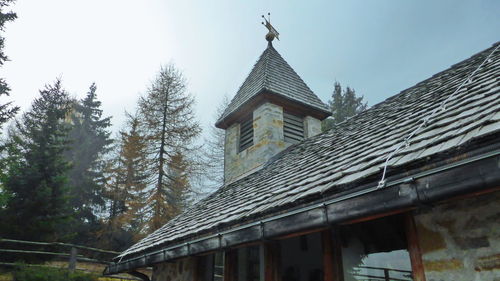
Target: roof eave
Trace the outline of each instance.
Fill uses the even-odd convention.
[[[263,88],[249,100],[244,103],[236,110],[235,110],[223,118],[219,119],[215,124],[216,127],[222,129],[226,129],[233,124],[240,121],[243,116],[247,116],[250,109],[255,107],[267,101],[271,102],[278,105],[294,109],[298,113],[305,116],[311,116],[320,120],[323,120],[333,114],[325,108],[325,109],[317,107],[292,99],[285,95]]]
[[[200,254],[218,249],[280,236],[309,229],[315,229],[374,215],[407,210],[418,206],[472,193],[489,191],[500,186],[500,167],[496,164],[500,159],[500,149],[496,143],[496,149],[484,148],[479,149],[475,152],[463,153],[463,157],[452,157],[431,169],[410,174],[405,173],[391,177],[385,188],[378,188],[377,183],[367,184],[358,187],[355,192],[344,193],[320,202],[316,202],[275,216],[266,218],[222,232],[209,234],[201,238],[159,249],[155,251],[151,249],[146,253],[142,252],[129,255],[127,260],[110,265],[105,270],[106,275],[114,274],[195,254]],[[264,232],[266,237],[261,237]],[[379,204],[382,200],[385,204]],[[289,226],[286,230],[283,226]]]

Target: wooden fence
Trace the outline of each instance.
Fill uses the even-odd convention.
[[[134,277],[118,275],[102,277],[103,268],[110,263],[112,258],[120,253],[119,252],[66,243],[56,242],[42,242],[7,239],[0,238],[0,266],[7,267],[14,267],[20,264],[5,259],[9,254],[17,257],[26,256],[41,256],[50,257],[50,261],[47,261],[43,264],[36,263],[28,264],[24,266],[39,267],[66,268],[71,271],[79,270],[101,276],[99,280],[142,280]],[[37,249],[30,249],[32,247]],[[48,260],[46,257],[44,260]]]

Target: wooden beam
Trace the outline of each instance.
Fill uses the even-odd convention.
[[[462,195],[449,198],[446,199],[439,202],[439,204],[461,200],[473,197],[475,197],[486,194],[500,191],[500,187],[497,187],[493,188],[482,190],[475,192],[469,193]]]
[[[274,239],[279,240],[292,238],[300,236],[306,235],[323,231],[329,228],[325,227],[320,227],[322,228],[307,229],[309,230],[300,231],[284,235],[273,238]]]
[[[328,229],[321,232],[322,245],[323,263],[324,281],[339,281],[343,280],[342,271],[341,243],[339,237],[337,230]]]
[[[414,281],[426,281],[424,269],[421,254],[421,252],[418,240],[418,236],[413,215],[411,211],[405,214],[405,224],[406,236],[408,245],[408,249],[412,266],[413,278]]]
[[[280,250],[278,242],[266,242],[264,245],[264,260],[265,264],[264,267],[264,271],[265,281],[281,281],[281,278],[279,270],[280,268]]]
[[[409,211],[415,209],[415,207],[410,207],[412,208],[407,208],[395,210],[387,212],[372,215],[359,218],[341,223],[343,225],[347,225],[359,223],[373,220],[384,217],[395,215]]]

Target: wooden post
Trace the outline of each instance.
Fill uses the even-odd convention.
[[[72,247],[70,253],[69,263],[68,267],[69,271],[74,272],[75,268],[76,268],[77,256],[77,249],[74,247]]]
[[[236,281],[237,279],[237,250],[229,250],[225,252],[224,263],[224,281]]]
[[[203,262],[202,257],[192,257],[192,261],[193,263],[191,269],[192,267],[194,271],[193,274],[193,281],[201,281],[202,279],[203,274],[203,270],[205,270],[205,266],[206,266]]]
[[[265,272],[264,273],[265,281],[281,281],[280,270],[281,261],[280,260],[280,248],[278,242],[266,242],[264,245],[264,261],[265,263],[264,268]]]
[[[322,245],[324,281],[337,281],[342,280],[342,264],[340,244],[337,231],[328,229],[321,232]]]
[[[389,269],[385,268],[384,271],[384,280],[386,281],[390,281],[390,278]]]
[[[405,222],[406,236],[408,245],[408,249],[412,266],[413,278],[414,281],[426,281],[424,269],[422,260],[421,255],[421,251],[419,245],[418,236],[413,215],[411,211],[405,214]]]

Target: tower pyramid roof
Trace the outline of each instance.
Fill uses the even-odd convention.
[[[294,103],[301,107],[305,108],[312,112],[322,120],[331,114],[328,108],[312,91],[292,68],[283,58],[269,42],[268,46],[264,51],[254,66],[252,70],[216,124],[217,127],[224,128],[230,125],[227,121],[231,120],[238,111],[251,104],[251,100],[265,93],[268,97]]]

